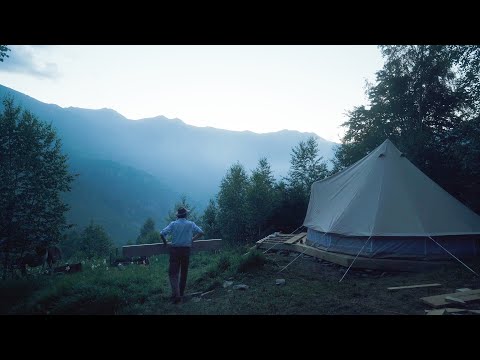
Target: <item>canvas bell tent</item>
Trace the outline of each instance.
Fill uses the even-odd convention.
[[[456,257],[467,257],[480,255],[480,217],[448,193],[418,169],[387,139],[367,156],[340,172],[328,178],[313,183],[307,213],[303,224],[307,229],[307,243],[323,250],[337,253],[381,259],[441,260]]]

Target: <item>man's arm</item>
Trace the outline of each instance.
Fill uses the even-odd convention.
[[[160,233],[161,238],[165,246],[167,245],[167,242],[165,237],[164,234],[166,235],[170,233],[171,231],[173,222],[171,222],[168,226],[163,229]]]
[[[204,234],[203,230],[194,223],[193,224],[193,230],[195,234],[192,239],[192,243],[196,240],[203,236]]]
[[[160,234],[162,240],[165,246],[167,246],[167,242],[165,236],[164,238],[163,234]]]
[[[192,242],[198,239],[204,235],[204,233],[202,232],[200,232],[195,235],[194,236],[192,239]]]

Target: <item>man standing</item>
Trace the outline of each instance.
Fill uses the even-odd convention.
[[[193,222],[186,219],[188,210],[180,206],[177,212],[177,220],[172,222],[160,232],[161,238],[165,245],[167,245],[165,235],[172,234],[172,241],[170,245],[169,276],[172,291],[172,297],[173,303],[177,304],[181,302],[186,285],[188,270],[190,253],[192,242],[204,235],[203,230]]]

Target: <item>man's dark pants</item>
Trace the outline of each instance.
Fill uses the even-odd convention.
[[[170,247],[169,271],[169,275],[172,292],[172,298],[178,299],[184,295],[184,291],[186,286],[188,271],[190,252],[190,247]]]

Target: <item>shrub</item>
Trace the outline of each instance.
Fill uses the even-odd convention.
[[[266,262],[266,259],[263,253],[257,250],[252,250],[246,256],[241,256],[238,265],[238,272],[244,273],[249,272],[255,271],[262,268]]]

